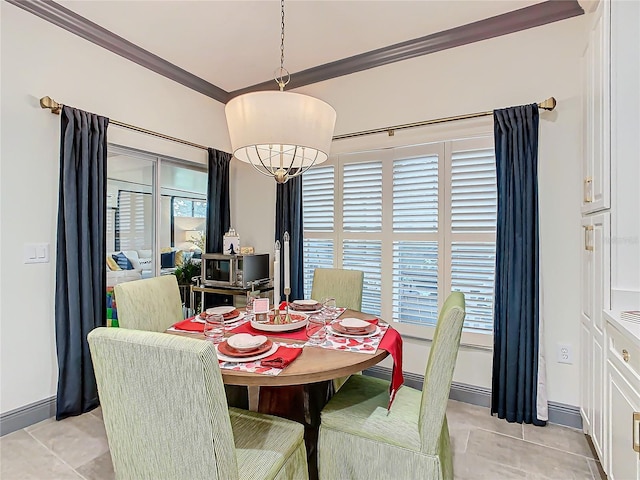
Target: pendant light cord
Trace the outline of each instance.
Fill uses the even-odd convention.
[[[275,80],[277,83],[281,91],[283,91],[285,86],[289,83],[290,79],[290,74],[287,69],[284,68],[284,51],[285,29],[285,19],[284,4],[284,0],[281,0],[281,44],[280,48],[281,52],[280,67],[275,76]]]

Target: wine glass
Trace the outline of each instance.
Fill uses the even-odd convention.
[[[328,323],[332,323],[337,317],[337,310],[336,299],[333,297],[325,297],[322,301],[322,312],[328,320]]]
[[[306,326],[306,333],[309,340],[309,344],[314,345],[320,345],[324,343],[327,335],[327,331],[325,321],[325,319],[322,315],[314,314],[309,316],[307,325]]]
[[[220,343],[224,341],[225,329],[224,319],[222,315],[218,314],[209,314],[211,315],[206,315],[205,320],[203,331],[205,338],[215,343]]]

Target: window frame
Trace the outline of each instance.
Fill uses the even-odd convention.
[[[438,289],[438,312],[451,291],[452,244],[460,242],[496,242],[495,230],[491,232],[452,232],[451,206],[452,152],[494,148],[492,126],[489,120],[476,120],[464,126],[458,125],[448,130],[442,128],[430,129],[428,133],[415,131],[403,138],[396,138],[388,142],[384,139],[376,139],[369,142],[358,139],[354,142],[340,142],[339,148],[331,148],[336,152],[323,166],[334,165],[334,226],[332,231],[304,231],[304,239],[332,239],[334,243],[334,267],[342,269],[344,240],[382,240],[382,275],[381,298],[382,318],[389,321],[403,336],[432,341],[435,330],[434,326],[403,323],[393,318],[393,283],[392,279],[393,265],[393,242],[404,240],[429,240],[438,242],[438,286],[445,285]],[[438,228],[436,233],[393,232],[393,161],[400,158],[434,153],[438,153]],[[383,169],[382,184],[383,195],[382,232],[343,232],[343,173],[345,163],[366,162],[381,160]],[[491,349],[493,345],[493,332],[480,333],[463,329],[461,344],[483,349]],[[420,137],[424,142],[418,143]]]

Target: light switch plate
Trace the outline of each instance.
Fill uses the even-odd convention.
[[[28,244],[24,244],[24,264],[37,263],[49,263],[49,243],[30,243]]]

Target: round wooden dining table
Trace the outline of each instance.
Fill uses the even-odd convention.
[[[225,369],[221,369],[222,378],[225,385],[232,386],[247,387],[248,409],[289,419],[302,423],[305,427],[305,441],[307,449],[310,479],[317,478],[316,455],[317,436],[320,424],[320,412],[334,393],[333,380],[355,374],[375,365],[388,356],[388,352],[379,348],[374,354],[368,354],[328,349],[318,347],[306,346],[300,356],[276,376]],[[370,319],[373,315],[347,309],[340,316],[364,319]],[[278,337],[276,332],[269,334],[262,332],[273,340],[285,343],[303,343],[303,341]],[[168,331],[169,333],[191,337],[198,336],[188,332]],[[230,400],[230,389],[227,394]]]

